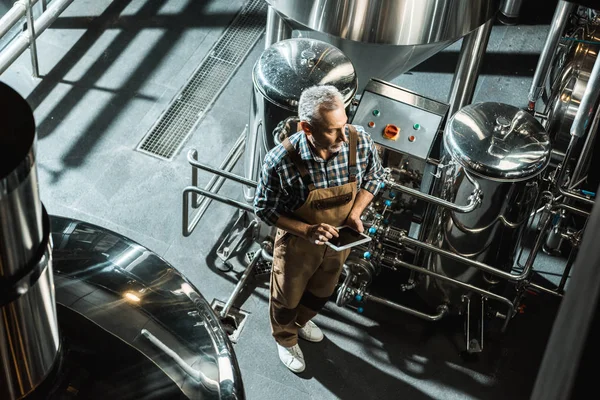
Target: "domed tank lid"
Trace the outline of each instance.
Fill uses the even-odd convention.
[[[502,103],[489,102],[468,105],[457,112],[447,124],[444,135],[444,143],[446,151],[461,165],[470,172],[485,178],[500,181],[519,181],[535,176],[545,169],[550,159],[551,148],[548,136],[541,124],[529,113],[516,107]]]
[[[254,86],[266,98],[271,102],[290,111],[296,111],[299,99],[303,90],[314,85],[333,85],[341,92],[346,106],[350,104],[357,90],[357,78],[353,64],[339,49],[326,42],[312,39],[300,38],[295,38],[277,42],[264,51],[254,66],[253,73]]]

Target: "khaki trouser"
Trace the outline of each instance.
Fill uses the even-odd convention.
[[[285,348],[296,344],[298,338],[297,334],[299,326],[303,326],[319,312],[333,293],[342,270],[343,264],[350,253],[350,249],[338,252],[327,246],[313,244],[303,239],[286,233],[280,245],[276,247],[274,254],[273,271],[271,275],[271,290],[270,313],[272,333],[276,341]],[[276,241],[282,237],[286,232],[278,229]]]

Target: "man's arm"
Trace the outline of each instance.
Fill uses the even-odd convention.
[[[347,218],[346,223],[349,226],[362,233],[364,229],[362,222],[360,218],[363,212],[375,196],[371,192],[363,189],[358,192],[355,202]]]

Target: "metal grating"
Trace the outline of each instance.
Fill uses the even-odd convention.
[[[137,150],[146,154],[165,160],[171,160],[178,152],[189,136],[201,121],[207,111],[217,98],[256,43],[265,29],[266,13],[266,2],[262,0],[249,0],[226,30],[213,46],[211,50],[180,91],[173,99],[161,116],[137,146]]]

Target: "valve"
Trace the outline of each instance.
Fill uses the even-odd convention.
[[[384,203],[385,206],[390,207],[392,205],[392,201],[390,200],[385,200]]]
[[[359,302],[362,301],[363,297],[361,294],[356,294],[355,296],[355,300]]]
[[[363,313],[364,309],[363,307],[358,307],[357,310],[358,313]]]
[[[373,226],[369,228],[368,233],[371,234],[375,234],[377,232],[377,228]]]
[[[380,186],[380,190],[381,189],[385,188],[386,185],[385,182],[381,182],[379,186]]]
[[[396,192],[392,191],[390,191],[389,194],[390,198],[394,199],[396,196]]]
[[[367,251],[363,254],[364,259],[369,260],[371,257],[371,252]]]

